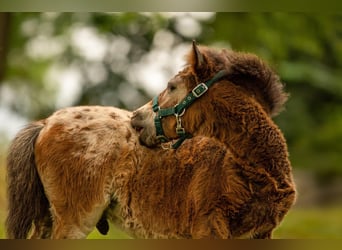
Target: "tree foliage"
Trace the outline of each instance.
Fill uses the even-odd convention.
[[[342,174],[340,163],[342,159],[342,21],[342,14],[294,13],[225,13],[207,14],[195,13],[191,14],[139,13],[12,13],[11,18],[5,75],[1,86],[1,105],[5,105],[30,119],[38,119],[49,115],[53,110],[68,105],[88,104],[111,105],[129,109],[134,109],[150,99],[154,92],[144,84],[141,75],[148,74],[150,78],[157,80],[175,73],[174,57],[194,39],[200,44],[227,48],[255,53],[266,60],[280,75],[291,95],[286,110],[275,119],[287,138],[292,161],[295,168],[304,168],[316,170],[319,175],[326,177]],[[64,103],[61,94],[67,94],[68,86],[63,85],[66,90],[61,91],[60,83],[64,78],[60,75],[67,75],[66,81],[76,92]],[[154,71],[148,70],[149,61],[161,63]],[[167,82],[161,82],[159,88],[163,88]],[[79,84],[75,85],[70,79],[75,79]]]

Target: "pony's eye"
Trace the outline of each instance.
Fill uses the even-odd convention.
[[[173,84],[168,84],[168,88],[169,92],[171,92],[175,90],[176,90],[176,86]]]

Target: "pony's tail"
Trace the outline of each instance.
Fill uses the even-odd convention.
[[[36,168],[34,150],[36,140],[44,124],[36,122],[38,123],[31,123],[20,131],[13,140],[10,146],[7,159],[7,177],[8,213],[6,221],[7,238],[22,239],[26,239],[34,221],[38,222],[45,216],[49,208],[49,203],[45,195],[43,187]]]

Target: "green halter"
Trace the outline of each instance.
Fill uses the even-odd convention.
[[[156,132],[157,138],[162,142],[167,142],[171,140],[165,136],[162,125],[162,118],[168,116],[175,115],[177,124],[176,127],[176,132],[179,138],[175,143],[171,145],[171,148],[175,149],[179,147],[185,139],[190,138],[191,134],[187,133],[182,126],[181,121],[181,116],[183,116],[187,107],[189,107],[194,101],[202,96],[208,89],[211,86],[220,79],[227,74],[226,70],[221,70],[211,79],[207,82],[198,84],[181,102],[177,104],[173,107],[167,108],[161,108],[158,104],[158,96],[153,97],[152,107],[153,111],[157,113],[154,119],[154,123],[156,128]]]

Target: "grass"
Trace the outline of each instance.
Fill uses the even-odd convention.
[[[336,206],[337,207],[323,208],[297,209],[291,210],[284,220],[282,224],[277,229],[274,233],[274,238],[299,239],[342,239],[342,207]]]
[[[342,239],[342,207],[328,207],[326,208],[310,208],[302,209],[296,208],[291,210],[280,225],[275,231],[273,237],[276,239]],[[95,230],[89,235],[88,239],[125,239],[130,238],[127,234],[111,226],[108,236],[102,236]]]
[[[87,238],[90,239],[131,239],[131,237],[126,233],[117,228],[110,224],[110,229],[107,235],[101,235],[96,229],[90,234],[89,234]]]
[[[289,212],[282,223],[275,231],[273,235],[274,239],[342,239],[342,207],[327,207],[325,208],[308,208],[304,209],[294,208]],[[90,239],[126,239],[130,238],[127,234],[115,228],[111,224],[110,230],[107,236],[103,236],[95,230],[87,237]]]
[[[342,207],[338,207],[315,208],[309,208],[303,209],[295,208],[290,211],[281,224],[275,231],[273,237],[276,239],[342,239]],[[107,236],[102,236],[95,230],[89,235],[88,239],[125,239],[130,238],[127,234],[111,226],[110,230]]]
[[[5,183],[6,178],[5,165],[5,157],[4,153],[5,151],[3,150],[1,144],[0,146],[0,239],[3,239],[5,236],[4,228],[4,224],[6,213],[6,187]]]

